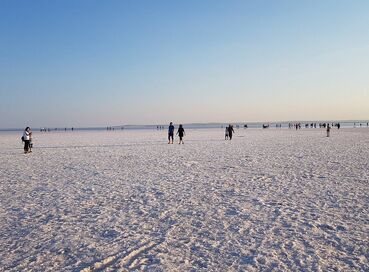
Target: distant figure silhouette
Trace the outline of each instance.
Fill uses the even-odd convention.
[[[225,129],[225,140],[228,140],[229,138],[229,129],[228,125]]]
[[[228,130],[229,140],[232,140],[232,138],[234,131],[233,126],[231,124],[228,126]]]
[[[183,124],[180,124],[178,129],[177,134],[179,136],[180,140],[179,139],[179,144],[182,144],[180,143],[184,144],[183,139],[184,134],[185,136],[185,131],[182,125]]]
[[[330,137],[330,131],[331,129],[330,124],[327,124],[327,131],[326,129],[327,133],[327,137]]]
[[[168,144],[173,144],[174,136],[174,131],[175,127],[174,127],[172,122],[170,122],[170,124],[168,128]]]

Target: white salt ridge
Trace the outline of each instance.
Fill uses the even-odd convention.
[[[0,271],[256,271],[273,269],[287,271],[369,271],[369,221],[368,217],[369,149],[369,129],[350,129],[332,130],[330,138],[326,138],[324,130],[237,130],[233,142],[223,141],[223,129],[207,130],[188,130],[184,145],[167,145],[164,131],[70,132],[35,134],[35,148],[32,154],[24,155],[18,134],[0,134]]]

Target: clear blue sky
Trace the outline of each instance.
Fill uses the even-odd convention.
[[[82,0],[37,1],[0,0],[0,128],[32,126],[99,126],[129,124],[152,124],[174,122],[213,122],[337,119],[369,119],[369,0],[282,1],[210,0],[163,1],[159,0],[104,1]]]

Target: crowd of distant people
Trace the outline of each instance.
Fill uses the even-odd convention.
[[[293,128],[297,130],[301,129],[304,125],[305,128],[317,128],[317,127],[326,129],[326,133],[327,137],[330,137],[330,132],[332,127],[335,127],[340,130],[341,124],[337,122],[338,123],[307,123],[303,125],[300,123],[289,123],[287,128],[291,129]],[[24,154],[32,152],[33,145],[32,138],[32,132],[30,127],[26,127],[21,138],[21,139],[24,144]],[[168,127],[168,144],[174,144],[174,137],[175,127],[171,121]],[[225,129],[225,140],[232,140],[234,132],[233,125],[229,124]],[[182,124],[180,124],[177,130],[176,134],[179,138],[179,144],[184,144],[183,138],[186,134]],[[41,128],[40,132],[58,131],[58,128],[53,129],[47,128]],[[157,126],[157,130],[163,130],[166,128],[163,125]],[[262,124],[262,128],[265,129],[271,126],[268,124]],[[282,124],[275,124],[275,128],[282,128]],[[69,130],[74,131],[73,127],[69,129],[68,128],[60,129],[65,131]],[[115,130],[115,128],[107,126],[106,130]],[[248,124],[244,124],[244,129],[248,128]],[[369,123],[367,122],[365,127],[369,127]],[[364,125],[361,123],[357,124],[361,127]],[[240,126],[236,124],[236,128],[240,129]],[[354,123],[354,127],[358,127],[356,123]],[[124,126],[119,128],[123,131]]]
[[[114,131],[116,129],[120,129],[118,128],[120,127],[115,127],[110,126],[106,127],[106,130],[109,131]],[[122,130],[124,130],[124,128],[122,125],[120,128]]]
[[[328,126],[328,125],[336,127],[339,129],[340,129],[341,125],[340,123],[331,123],[333,124],[327,123],[318,123],[320,124],[314,123],[307,123],[303,125],[300,123],[289,123],[288,127],[290,128],[288,129],[295,128],[297,130],[302,128],[300,127],[304,126],[306,128],[318,128],[316,127],[323,128],[327,128]]]
[[[62,131],[62,130],[66,131],[71,130],[69,131],[74,131],[74,130],[73,126],[72,128],[63,128],[65,129],[58,128],[60,129],[56,128],[40,128],[40,132],[45,132],[58,131]]]

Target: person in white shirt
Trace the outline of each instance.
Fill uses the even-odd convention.
[[[26,127],[26,129],[25,129],[23,134],[24,148],[24,152],[25,154],[31,152],[30,149],[30,140],[32,133],[30,127]]]

